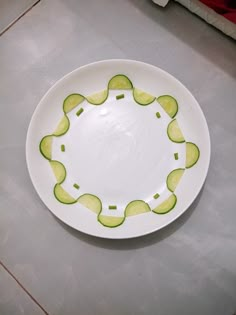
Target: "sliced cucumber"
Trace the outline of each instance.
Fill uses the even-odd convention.
[[[162,95],[157,98],[158,103],[159,103],[168,115],[172,118],[174,118],[176,115],[178,111],[178,104],[176,100],[176,99],[169,95]]]
[[[98,92],[86,97],[87,101],[92,104],[95,105],[100,105],[105,102],[108,96],[108,91],[107,89],[105,90]]]
[[[200,156],[200,151],[196,144],[189,142],[187,142],[186,145],[186,168],[191,168],[192,166],[196,164]]]
[[[64,134],[68,131],[70,124],[70,122],[67,116],[65,114],[59,123],[53,135],[58,136],[60,136]]]
[[[139,104],[144,106],[147,105],[151,104],[155,99],[155,97],[139,89],[135,88],[133,90],[133,97],[135,101]]]
[[[85,97],[79,94],[71,94],[64,100],[63,105],[63,111],[66,113],[70,112],[72,110],[78,105],[83,102],[85,98],[83,98]]]
[[[51,160],[53,161],[50,161],[50,164],[52,168],[54,174],[56,178],[58,184],[60,184],[65,180],[66,176],[66,170],[64,166],[61,162],[55,160]]]
[[[176,119],[173,119],[169,124],[167,128],[167,133],[170,140],[177,143],[181,143],[185,141],[184,137]]]
[[[87,208],[91,210],[97,214],[99,214],[101,212],[102,208],[102,204],[100,199],[94,195],[90,194],[84,194],[78,198],[78,202],[85,206]]]
[[[121,89],[123,90],[128,89],[132,89],[133,87],[133,85],[129,78],[127,76],[120,74],[111,78],[111,79],[108,84],[108,88],[111,89]]]
[[[103,225],[107,227],[114,228],[112,227],[116,227],[120,225],[124,222],[125,218],[125,217],[108,216],[106,215],[99,215],[98,217],[98,221]]]
[[[72,204],[77,202],[77,199],[75,199],[60,186],[60,184],[56,184],[54,187],[54,194],[57,200],[62,203],[67,204]]]
[[[169,173],[168,177],[167,178],[167,188],[172,192],[174,192],[181,179],[182,175],[183,177],[184,169],[179,168],[181,169],[176,169]]]
[[[39,145],[39,148],[41,153],[46,159],[51,160],[52,141],[53,137],[52,135],[48,135],[48,136],[43,137]]]
[[[151,210],[148,204],[145,202],[141,200],[137,200],[130,202],[126,207],[125,212],[125,216],[132,216],[140,214],[151,211]]]
[[[175,194],[173,194],[158,206],[152,210],[154,213],[161,214],[165,214],[167,213],[175,207],[177,200],[177,198]]]

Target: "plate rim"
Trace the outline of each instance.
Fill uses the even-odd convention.
[[[211,158],[211,141],[209,129],[207,121],[202,109],[195,97],[185,85],[177,78],[168,72],[152,64],[147,63],[142,61],[131,59],[122,58],[116,59],[106,59],[97,61],[80,66],[66,74],[56,81],[46,92],[37,104],[35,108],[31,117],[27,132],[25,146],[26,163],[29,175],[34,188],[41,201],[47,208],[53,216],[55,216],[57,220],[75,230],[90,236],[96,237],[104,239],[130,239],[145,236],[161,230],[169,225],[175,221],[188,210],[195,200],[203,188],[206,180],[207,175],[209,171],[210,164]],[[111,62],[124,62],[138,64],[156,69],[166,75],[166,74],[177,82],[194,100],[197,106],[202,119],[205,124],[207,135],[207,142],[209,153],[205,162],[206,167],[204,175],[202,173],[201,185],[195,190],[193,198],[190,199],[187,206],[183,207],[182,212],[178,213],[172,218],[161,226],[155,228],[151,228],[145,232],[137,233],[133,235],[127,236],[105,236],[98,233],[94,233],[86,231],[83,231],[71,225],[63,220],[46,205],[42,198],[40,193],[37,189],[33,176],[30,169],[29,154],[29,142],[30,132],[36,116],[37,116],[37,111],[42,103],[58,84],[78,71],[98,64],[109,63]]]

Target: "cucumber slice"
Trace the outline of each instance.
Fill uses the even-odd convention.
[[[98,92],[86,97],[87,101],[92,104],[95,105],[100,105],[105,102],[108,96],[108,91],[107,89],[105,90]]]
[[[43,137],[39,145],[39,148],[41,153],[46,159],[51,160],[52,141],[53,136],[49,135],[44,137]]]
[[[52,168],[54,174],[56,178],[58,184],[60,184],[65,180],[66,176],[66,170],[64,166],[61,162],[54,160],[53,160],[49,162]]]
[[[186,168],[191,168],[192,166],[196,164],[200,156],[200,151],[196,144],[189,142],[187,142],[186,145]]]
[[[113,228],[118,226],[122,224],[124,222],[125,218],[125,217],[108,216],[106,215],[99,215],[98,217],[98,221],[103,225],[107,227]]]
[[[70,112],[72,110],[78,105],[83,102],[85,98],[83,98],[85,97],[79,94],[71,94],[64,100],[63,105],[63,111],[66,113]]]
[[[53,135],[56,136],[60,136],[64,134],[68,131],[70,124],[70,122],[67,116],[65,114],[59,123]]]
[[[126,207],[125,212],[125,216],[132,216],[144,213],[151,211],[151,210],[148,204],[145,202],[141,200],[137,200],[130,202]]]
[[[133,90],[133,97],[135,101],[139,104],[144,106],[147,105],[151,104],[155,99],[155,97],[139,89],[135,88]]]
[[[176,119],[173,119],[169,124],[167,128],[167,133],[170,140],[177,143],[181,143],[185,141],[184,137]]]
[[[176,169],[169,173],[169,174],[167,178],[167,188],[172,192],[174,192],[181,179],[181,177],[182,177],[185,170],[183,169]]]
[[[72,204],[77,202],[77,200],[75,199],[66,192],[60,185],[61,184],[56,184],[54,187],[54,194],[57,200],[62,203],[67,204]]]
[[[84,194],[78,198],[78,202],[85,206],[87,208],[91,210],[97,214],[99,214],[101,212],[102,208],[102,204],[100,199],[94,195],[90,194]]]
[[[162,95],[157,98],[158,103],[159,103],[168,115],[172,118],[174,118],[176,115],[178,111],[178,104],[176,100],[176,99],[169,95]]]
[[[175,207],[177,200],[177,198],[175,194],[173,194],[158,206],[152,210],[154,213],[159,214],[165,214],[167,213]]]
[[[111,79],[108,84],[108,88],[111,89],[119,89],[123,90],[128,89],[132,89],[133,87],[133,85],[129,78],[127,76],[119,74],[111,78]]]

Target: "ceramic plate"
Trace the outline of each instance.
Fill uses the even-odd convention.
[[[131,60],[108,60],[87,65],[77,69],[61,79],[46,93],[35,110],[27,133],[26,152],[28,168],[33,184],[41,199],[54,215],[70,226],[85,233],[99,237],[119,239],[141,236],[160,229],[177,219],[191,204],[199,192],[206,178],[210,157],[210,141],[208,127],[200,106],[190,92],[176,79],[165,71],[151,65]]]

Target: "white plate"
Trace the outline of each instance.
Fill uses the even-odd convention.
[[[70,226],[85,233],[100,237],[118,239],[134,237],[147,234],[162,228],[178,218],[191,204],[199,192],[206,178],[210,159],[210,141],[208,127],[204,116],[197,102],[190,92],[176,79],[164,71],[151,65],[140,62],[128,60],[108,60],[87,65],[73,71],[57,82],[45,95],[35,110],[28,130],[26,146],[26,153],[28,168],[33,184],[40,197],[53,214]],[[39,143],[44,136],[52,133],[63,115],[62,106],[64,100],[70,93],[79,93],[86,96],[106,88],[109,80],[115,75],[121,73],[129,77],[133,85],[155,96],[166,95],[171,95],[177,99],[179,106],[179,110],[176,117],[186,140],[197,144],[200,150],[200,158],[195,166],[186,170],[180,182],[175,191],[177,198],[177,203],[173,210],[163,216],[151,212],[126,218],[123,224],[115,228],[105,227],[97,221],[96,214],[78,203],[67,205],[58,202],[54,196],[53,189],[56,181],[48,161],[44,159],[39,150]],[[53,139],[52,158],[61,161],[67,169],[67,176],[63,186],[75,199],[84,193],[95,194],[102,200],[104,215],[123,215],[125,207],[132,200],[141,199],[148,203],[152,209],[166,199],[170,194],[166,186],[166,177],[173,169],[185,167],[185,144],[172,143],[167,137],[166,128],[171,119],[156,101],[147,106],[140,106],[134,102],[131,91],[120,91],[114,90],[109,93],[108,101],[99,106],[90,105],[85,100],[81,105],[84,110],[82,115],[76,117],[77,107],[68,114],[70,121],[70,129],[65,135]],[[125,93],[125,99],[116,100],[116,95]],[[118,210],[109,210],[108,205],[116,205]],[[61,144],[65,144],[66,152],[60,152]],[[179,152],[179,160],[174,159],[174,152]],[[80,184],[80,189],[76,190],[73,186],[74,183]],[[155,193],[161,194],[157,200],[152,197]],[[160,120],[155,115],[156,111],[161,113]]]

